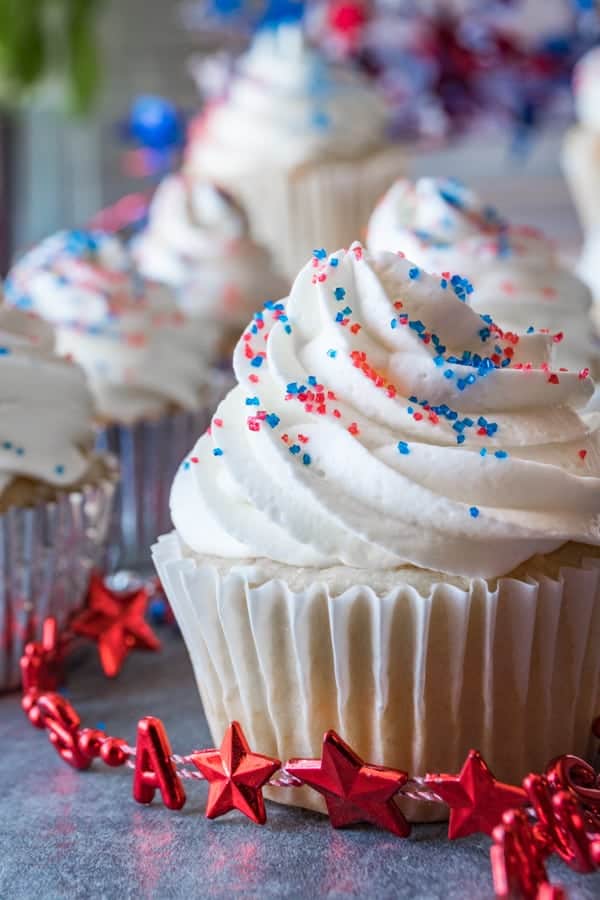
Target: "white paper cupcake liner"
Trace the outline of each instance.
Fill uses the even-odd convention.
[[[117,476],[115,467],[114,477],[108,476],[97,484],[86,486],[79,491],[63,494],[54,502],[43,503],[27,508],[13,507],[0,516],[0,690],[10,690],[20,685],[20,661],[26,642],[40,638],[44,619],[50,615],[57,619],[59,629],[64,627],[72,613],[81,608],[85,600],[91,570],[101,562],[111,517],[111,510]]]
[[[330,252],[349,246],[354,240],[361,239],[374,206],[391,184],[405,172],[406,151],[394,145],[357,160],[323,162],[289,171],[267,167],[263,173],[256,171],[245,177],[225,179],[224,184],[238,199],[248,212],[254,236],[271,249],[275,265],[292,280],[316,248],[324,247]]]
[[[186,642],[212,735],[217,747],[230,720],[238,720],[256,751],[280,758],[320,756],[323,733],[333,727],[366,761],[404,769],[412,775],[459,771],[470,748],[479,749],[498,778],[517,784],[530,770],[540,771],[552,757],[569,751],[583,756],[589,747],[590,723],[599,710],[600,632],[600,567],[597,561],[562,570],[557,581],[544,576],[524,581],[501,578],[495,591],[478,578],[467,591],[439,582],[425,598],[405,584],[379,597],[368,586],[358,585],[333,598],[323,583],[294,594],[283,581],[272,581],[252,589],[240,574],[219,575],[216,569],[183,557],[179,537],[174,533],[162,537],[152,550],[155,564]],[[305,788],[272,791],[270,797],[281,801],[323,810],[320,796]],[[439,816],[440,809],[413,803],[407,813],[417,820]]]
[[[155,420],[140,421],[132,425],[112,424],[102,429],[97,436],[97,449],[107,450],[118,459],[121,472],[121,481],[116,495],[104,568],[109,572],[125,569],[151,570],[150,548],[157,536],[171,528],[169,505],[170,488],[177,469],[183,459],[209,424],[211,413],[231,384],[230,376],[225,373],[216,373],[202,407],[192,412],[186,411],[171,412]]]

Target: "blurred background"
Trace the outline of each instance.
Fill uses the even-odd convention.
[[[544,225],[555,238],[577,242],[577,224],[559,168],[559,141],[573,114],[569,79],[576,59],[598,41],[600,14],[595,0],[347,0],[271,0],[11,0],[0,15],[1,182],[0,263],[5,271],[11,255],[60,227],[82,224],[124,195],[148,193],[161,175],[178,164],[189,122],[221,87],[232,65],[258,27],[290,19],[301,19],[308,34],[329,58],[352,62],[372,80],[388,106],[394,137],[409,147],[409,172],[463,176],[510,214],[518,204],[517,218]]]

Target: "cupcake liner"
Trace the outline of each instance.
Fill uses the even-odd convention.
[[[239,573],[220,575],[214,568],[183,557],[179,536],[171,532],[153,547],[153,559],[186,642],[213,738],[217,746],[230,720],[239,720],[255,750],[284,760],[290,757],[320,757],[323,732],[332,727],[368,762],[400,768],[415,776],[438,771],[458,772],[471,748],[479,749],[498,778],[517,784],[530,770],[541,770],[554,755],[571,752],[584,756],[589,746],[590,724],[599,707],[600,569],[597,561],[586,561],[581,568],[563,568],[557,581],[543,575],[521,581],[503,577],[492,591],[484,581],[475,578],[468,591],[443,583],[435,584],[426,598],[409,585],[400,585],[385,596],[377,596],[368,585],[358,585],[332,598],[326,585],[318,583],[296,594],[282,581],[272,581],[252,589]],[[270,792],[271,799],[322,810],[322,799],[312,790],[295,788]],[[412,819],[439,818],[441,807],[410,802],[406,811]]]
[[[59,628],[63,628],[72,614],[84,604],[91,570],[100,562],[110,522],[112,504],[117,476],[115,466],[114,475],[70,493],[60,494],[56,500],[31,507],[13,507],[0,516],[0,690],[10,690],[20,685],[20,660],[27,642],[40,638],[44,619],[49,616],[56,618]]]
[[[353,241],[361,238],[373,208],[385,191],[405,170],[406,152],[399,147],[389,147],[357,160],[333,161],[306,166],[290,171],[275,170],[270,166],[245,177],[225,179],[224,184],[241,202],[248,212],[254,237],[270,248],[276,266],[292,280],[316,248],[323,246],[331,252],[350,245]]]
[[[582,128],[573,128],[566,137],[562,155],[562,167],[584,232],[588,234],[600,227],[600,135],[587,131]]]

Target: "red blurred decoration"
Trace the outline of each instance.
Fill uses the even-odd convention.
[[[214,749],[194,752],[189,758],[210,784],[206,812],[207,818],[216,818],[233,809],[237,809],[257,824],[264,824],[266,817],[262,788],[281,766],[280,761],[251,751],[242,729],[238,722],[232,722],[227,730],[219,751]]]
[[[145,717],[138,722],[136,749],[136,760],[133,781],[133,797],[138,803],[147,804],[151,803],[158,788],[164,803],[169,809],[177,810],[182,808],[186,801],[186,795],[181,780],[171,759],[172,751],[166,731],[161,721],[153,717]]]
[[[88,223],[88,228],[107,231],[112,233],[122,231],[135,225],[143,220],[147,212],[152,194],[134,193],[120,198],[116,203],[99,211]]]
[[[28,643],[25,648],[24,654],[20,661],[23,691],[27,692],[34,689],[41,691],[55,691],[61,682],[63,673],[62,668],[65,645],[66,641],[59,636],[57,623],[56,619],[48,617],[43,623],[41,641]]]
[[[71,622],[72,631],[97,642],[102,669],[109,678],[117,675],[129,653],[135,649],[157,651],[160,647],[160,642],[144,619],[148,601],[148,593],[145,587],[129,591],[119,592],[110,589],[99,574],[95,573],[91,578],[88,600],[88,607]]]
[[[36,700],[41,726],[47,730],[49,739],[63,760],[75,769],[88,769],[93,759],[80,748],[78,741],[78,733],[80,725],[80,719],[75,709],[66,698],[54,693],[45,693],[38,696]]]
[[[324,735],[321,759],[292,759],[286,763],[284,770],[323,795],[332,826],[337,828],[361,822],[369,822],[392,832],[400,837],[407,837],[411,828],[393,799],[399,788],[408,781],[407,772],[366,764],[332,729]]]
[[[523,789],[497,781],[478,751],[471,750],[458,776],[443,774],[428,774],[424,782],[449,805],[450,811],[448,835],[450,839],[467,836],[472,833],[483,832],[490,834],[499,823],[505,811],[526,804],[527,796]]]
[[[521,810],[511,810],[503,814],[502,821],[493,831],[494,844],[490,851],[492,874],[496,898],[523,898],[523,900],[537,900],[538,890],[548,882],[542,852],[536,843],[525,812]]]
[[[365,27],[368,21],[370,12],[368,3],[363,0],[333,0],[329,4],[326,17],[328,26],[347,53],[351,52],[359,47]]]

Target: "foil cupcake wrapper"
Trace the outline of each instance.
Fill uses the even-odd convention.
[[[12,508],[0,516],[0,691],[14,689],[20,685],[20,660],[27,642],[41,638],[42,621],[49,616],[56,618],[59,628],[63,628],[71,615],[84,605],[91,570],[101,563],[111,518],[111,511],[116,479],[116,471],[114,479],[107,478],[95,485],[84,486],[83,490],[62,495],[56,501],[27,508]]]
[[[105,560],[105,569],[109,572],[131,569],[146,572],[152,569],[150,548],[157,536],[171,528],[169,501],[171,484],[179,465],[209,424],[211,413],[231,384],[231,375],[216,373],[204,405],[196,411],[179,411],[168,414],[156,420],[141,421],[132,425],[110,425],[102,429],[97,436],[97,449],[108,451],[118,459],[121,473],[121,481],[116,494]]]
[[[564,567],[556,580],[539,574],[522,581],[503,577],[493,590],[482,579],[474,579],[468,590],[437,582],[426,597],[404,582],[380,597],[365,583],[334,595],[319,581],[297,593],[280,579],[252,588],[240,573],[219,574],[215,568],[184,556],[178,535],[171,533],[153,547],[154,561],[190,654],[207,719],[217,746],[230,720],[239,720],[253,748],[277,758],[320,757],[323,732],[333,727],[364,759],[422,776],[427,772],[459,771],[470,748],[479,749],[498,778],[516,784],[530,771],[541,771],[550,758],[567,751],[583,757],[590,748],[590,724],[600,708],[600,562],[586,559],[580,568]],[[313,790],[294,788],[267,794],[272,800],[322,810],[322,801]],[[441,817],[443,806],[402,801],[405,812],[415,821]]]

